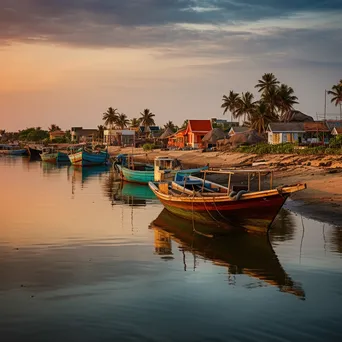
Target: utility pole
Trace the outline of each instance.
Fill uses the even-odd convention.
[[[326,100],[327,90],[325,90],[325,94],[324,109],[324,121],[326,121]]]

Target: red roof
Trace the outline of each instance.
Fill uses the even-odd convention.
[[[329,130],[325,123],[323,122],[304,122],[304,131],[307,132],[329,132]]]
[[[212,130],[211,120],[189,120],[188,122],[187,131],[188,134],[188,131],[197,132],[208,132]]]
[[[337,134],[342,134],[342,127],[337,127],[339,128],[335,127],[334,129],[335,129]]]

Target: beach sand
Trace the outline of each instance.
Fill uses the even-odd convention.
[[[162,151],[158,149],[147,153],[140,148],[135,148],[133,152],[137,161],[146,161],[152,163],[155,157],[160,156],[167,156],[179,159],[184,166],[193,167],[203,166],[207,164],[211,167],[220,168],[245,167],[256,169],[269,169],[274,171],[274,181],[275,185],[302,182],[307,183],[307,190],[296,193],[291,196],[292,201],[289,206],[291,210],[302,213],[309,217],[336,225],[342,226],[342,156],[310,155],[282,154],[274,154],[260,155],[243,153],[221,152],[201,152],[201,150],[185,151]],[[114,156],[120,153],[132,153],[132,148],[109,147],[110,154]]]

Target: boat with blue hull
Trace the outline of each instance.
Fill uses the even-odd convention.
[[[208,165],[200,168],[182,169],[180,164],[178,160],[168,157],[157,157],[154,162],[154,166],[146,164],[137,164],[128,162],[126,165],[116,164],[121,179],[130,182],[142,184],[147,184],[154,181],[163,181],[172,180],[176,173],[187,175],[195,174],[208,169]]]
[[[109,157],[109,155],[107,151],[97,151],[99,152],[88,151],[85,149],[83,149],[79,151],[69,155],[69,159],[72,165],[81,167],[85,166],[89,166],[102,165],[106,164]]]
[[[16,145],[11,145],[1,144],[0,147],[0,154],[9,155],[26,155],[28,152],[26,148],[23,149]]]

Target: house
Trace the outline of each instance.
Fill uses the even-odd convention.
[[[65,136],[65,132],[64,131],[56,130],[58,131],[53,131],[49,132],[49,137],[51,141],[57,138],[61,138]]]
[[[319,144],[319,143],[323,144],[323,143],[327,144],[329,143],[330,135],[331,130],[328,127],[325,121],[318,121],[314,122],[305,122],[303,123],[304,127],[306,142],[312,144]]]
[[[104,143],[109,145],[124,146],[131,146],[134,144],[135,138],[135,134],[136,134],[135,130],[123,129],[125,130],[111,129],[108,129],[104,130]]]
[[[189,120],[185,131],[184,134],[186,145],[186,146],[190,146],[194,148],[200,148],[204,146],[202,140],[205,135],[212,130],[212,127],[211,120]]]
[[[186,129],[185,128],[181,128],[183,129],[180,129],[176,132],[168,137],[168,144],[167,142],[168,147],[173,148],[183,148],[185,145],[185,138],[184,134]]]
[[[187,146],[194,148],[200,148],[204,146],[202,140],[205,135],[212,130],[211,120],[188,120],[187,127],[179,130],[168,138],[168,146],[173,147],[179,148],[183,148]]]
[[[85,129],[82,127],[71,127],[71,141],[76,143],[83,142],[92,142],[94,137],[98,134],[98,130],[96,129]]]
[[[331,132],[331,134],[335,136],[338,135],[342,135],[342,127],[334,127]]]
[[[149,137],[154,138],[158,137],[160,134],[160,127],[158,126],[150,126],[144,127],[146,126],[140,126],[138,130],[138,134],[147,138]]]
[[[232,136],[237,133],[242,133],[247,131],[251,128],[247,127],[242,127],[236,126],[234,127],[235,126],[231,127],[229,131],[228,130],[228,135],[229,137]]]
[[[225,132],[220,128],[214,128],[206,134],[203,138],[202,141],[204,144],[205,148],[209,148],[216,147],[217,143],[218,140],[222,140],[227,137],[226,136]]]
[[[274,122],[269,124],[266,131],[268,136],[268,144],[277,144],[289,142],[295,143],[294,142],[302,143],[304,139],[305,130],[304,129],[304,122],[292,122],[284,123],[278,122]]]

